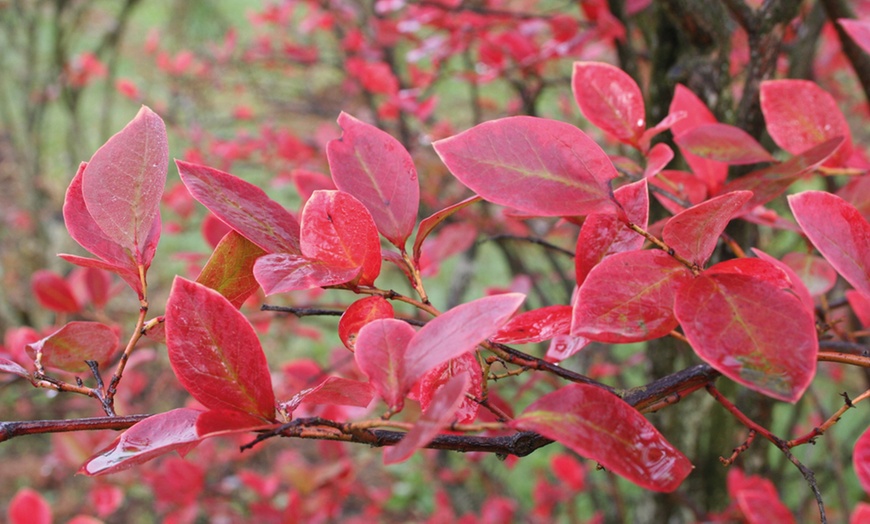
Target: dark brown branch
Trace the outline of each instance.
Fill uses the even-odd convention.
[[[141,414],[126,416],[102,417],[61,420],[16,421],[0,422],[0,442],[4,442],[19,436],[52,433],[79,431],[106,430],[123,430],[128,428],[140,421],[151,416],[150,414]]]
[[[862,86],[866,99],[870,102],[870,56],[861,49],[848,35],[836,21],[842,18],[847,18],[851,19],[856,18],[854,11],[847,0],[822,0],[821,2],[829,19],[833,22],[836,30],[844,53],[851,64]]]

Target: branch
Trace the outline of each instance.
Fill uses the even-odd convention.
[[[836,30],[844,53],[851,64],[862,86],[866,99],[870,102],[870,56],[861,49],[848,35],[836,21],[842,18],[856,18],[855,14],[849,2],[845,0],[822,0],[821,2],[829,19],[830,19]]]
[[[106,430],[121,430],[126,429],[152,415],[148,414],[141,414],[139,415],[103,417],[62,420],[47,420],[0,422],[0,442],[4,442],[18,436],[79,431]]]

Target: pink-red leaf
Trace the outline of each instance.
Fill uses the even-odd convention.
[[[850,19],[845,19],[841,18],[836,21],[855,43],[866,53],[870,53],[870,22],[866,21]]]
[[[170,362],[180,383],[195,399],[209,409],[228,409],[246,412],[269,421],[274,420],[275,402],[271,384],[271,379],[265,356],[253,328],[246,318],[225,298],[214,290],[176,276],[167,304],[165,317],[166,340]]]
[[[833,97],[814,82],[803,80],[787,79],[762,81],[760,92],[760,102],[769,134],[776,144],[792,154],[800,154],[814,146],[821,144],[835,137],[845,137],[843,143],[828,163],[834,165],[841,165],[849,158],[852,148],[851,133],[847,122]]]
[[[507,344],[521,344],[539,342],[551,339],[558,335],[565,335],[569,333],[573,308],[567,305],[555,305],[541,308],[522,313],[514,317],[506,324],[492,337],[492,341]]]
[[[354,351],[355,340],[360,330],[364,326],[373,320],[387,318],[395,318],[394,310],[390,302],[379,296],[371,296],[356,301],[347,308],[340,318],[338,326],[338,334],[344,345],[350,350]]]
[[[588,345],[592,341],[584,337],[579,337],[568,335],[558,335],[551,340],[545,356],[549,361],[556,362],[560,362],[572,356]]]
[[[808,311],[815,312],[815,304],[812,296],[799,275],[797,275],[793,269],[782,261],[778,260],[756,248],[751,249],[758,256],[760,261],[773,266],[777,270],[784,274],[787,281],[784,285],[782,279],[773,276],[773,272],[769,272],[767,278],[758,271],[744,273],[760,278],[765,279],[785,289],[789,289],[794,292],[804,305]],[[747,262],[754,259],[742,258],[724,262],[715,265],[707,270],[709,272],[727,262],[736,263],[739,259],[741,265],[747,265]],[[836,273],[834,275],[836,279]]]
[[[845,296],[856,317],[863,328],[870,328],[870,297],[862,294],[854,290],[846,290]]]
[[[101,363],[106,363],[118,347],[119,338],[115,330],[108,326],[97,322],[74,321],[69,323],[50,335],[38,341],[27,345],[28,353],[33,358],[39,357],[42,364],[47,367],[55,368],[74,373],[81,373],[90,370],[85,360],[91,360]]]
[[[402,250],[415,225],[419,203],[419,186],[412,158],[399,141],[377,128],[360,121],[343,111],[337,120],[343,131],[342,137],[327,143],[327,155],[333,179],[337,188],[352,195],[365,205],[382,235],[393,244]]]
[[[176,164],[183,183],[194,197],[226,224],[269,253],[300,253],[300,226],[296,219],[282,206],[269,198],[263,190],[233,175],[208,167],[177,160]]]
[[[541,397],[527,408],[511,425],[517,429],[534,431],[559,442],[582,456],[595,460],[607,469],[644,488],[662,492],[673,492],[691,472],[692,466],[688,459],[668,442],[645,417],[618,397],[599,388],[584,384],[571,384]]]
[[[98,269],[111,272],[117,274],[142,297],[143,293],[141,280],[137,270],[131,267],[125,267],[116,265],[96,259],[88,258],[67,254],[59,254],[58,256],[64,260],[71,263],[82,267]]]
[[[652,194],[670,214],[676,214],[692,205],[697,204],[705,200],[707,195],[707,186],[702,179],[689,172],[669,170],[665,170],[649,180],[650,185],[657,187],[660,191],[656,191]]]
[[[435,150],[454,176],[486,200],[540,216],[573,216],[614,210],[609,183],[617,174],[609,158],[593,140],[574,126],[561,122],[533,117],[517,116],[486,122],[457,135],[434,143]]]
[[[131,254],[137,264],[146,266],[150,264],[160,233],[159,207],[166,180],[168,164],[168,145],[165,126],[161,118],[144,105],[133,120],[122,130],[109,139],[93,156],[83,171],[81,188],[84,201],[91,216],[106,237]]]
[[[366,207],[350,194],[340,191],[319,190],[314,192],[304,208],[301,219],[302,228],[300,242],[302,253],[305,257],[322,263],[334,270],[361,269],[358,285],[364,286],[372,285],[380,272],[381,260],[380,242],[376,227]]]
[[[415,261],[418,261],[421,255],[421,247],[424,241],[438,225],[458,211],[468,206],[481,200],[480,196],[474,196],[452,205],[433,214],[420,222],[415,239],[413,247],[413,256]]]
[[[681,148],[696,156],[735,165],[774,161],[774,159],[753,137],[743,130],[734,126],[718,123],[708,123],[692,128],[674,139]]]
[[[813,244],[837,272],[858,291],[870,297],[870,224],[855,207],[836,195],[819,191],[807,191],[788,198],[791,209],[798,223],[803,231]]]
[[[525,295],[518,293],[507,293],[485,297],[454,307],[428,322],[411,340],[405,353],[405,376],[408,383],[412,385],[428,372],[438,366],[475,349],[477,345],[497,332],[509,319],[525,299]]]
[[[662,240],[679,255],[691,261],[699,266],[703,265],[712,254],[720,236],[729,222],[752,196],[750,191],[739,191],[718,196],[683,211],[671,218],[666,224],[662,232]]]
[[[608,257],[592,270],[582,286],[573,313],[571,334],[597,341],[618,343],[644,341],[664,336],[677,326],[673,311],[675,293],[691,279],[691,271],[662,251],[654,250],[619,253]]]
[[[643,173],[643,178],[648,178],[654,176],[663,170],[674,157],[674,152],[667,144],[659,143],[652,147],[652,148],[646,155],[646,166]]]
[[[853,465],[860,484],[866,493],[870,494],[870,428],[867,428],[856,442],[853,453]]]
[[[384,464],[390,464],[406,460],[418,449],[426,445],[453,419],[469,385],[469,377],[465,373],[453,377],[441,388],[436,392],[428,406],[412,428],[397,445],[386,449],[384,455]]]
[[[47,501],[37,492],[28,488],[21,488],[10,501],[6,512],[9,524],[51,524],[53,516],[51,508]]]
[[[795,522],[794,517],[778,496],[772,498],[769,494],[761,491],[747,490],[743,490],[737,493],[737,503],[744,516],[749,524],[766,524],[773,523],[790,524]]]
[[[692,347],[700,357],[728,378],[771,397],[791,402],[798,400],[815,375],[818,346],[814,317],[794,294],[767,280],[741,274],[702,274],[680,290],[676,296],[675,313]]]
[[[34,272],[31,278],[31,288],[35,297],[41,306],[55,312],[68,313],[74,313],[79,311],[80,306],[70,287],[68,282],[62,277],[53,271],[42,269]]]
[[[124,470],[175,450],[183,454],[193,448],[200,440],[196,430],[196,420],[203,411],[187,408],[180,408],[146,418],[129,428],[104,449],[87,460],[78,472],[90,476],[109,474]]]
[[[575,100],[584,116],[597,127],[612,135],[621,142],[638,147],[640,138],[645,128],[645,108],[642,93],[634,80],[626,72],[608,64],[593,62],[575,62],[573,70],[572,85]]]
[[[703,102],[690,90],[679,83],[675,89],[674,95],[669,110],[669,114],[684,113],[686,117],[672,124],[671,131],[676,139],[696,127],[703,124],[717,123],[716,118]],[[718,193],[727,176],[729,165],[696,156],[681,149],[684,157],[694,174],[705,182],[709,192],[713,194]]]
[[[825,259],[808,253],[793,252],[787,254],[783,257],[782,262],[791,268],[807,288],[811,296],[815,297],[823,295],[832,289],[836,283],[837,277],[836,271]]]
[[[197,277],[196,282],[217,291],[228,299],[236,308],[240,308],[247,298],[257,290],[259,285],[253,274],[254,263],[260,257],[267,253],[261,248],[234,230],[230,230],[218,244],[205,266]]]
[[[464,375],[468,377],[468,386],[466,392],[475,398],[465,397],[457,408],[455,414],[455,420],[459,423],[472,423],[476,417],[480,406],[479,400],[483,391],[482,387],[483,379],[481,366],[475,353],[470,352],[448,361],[425,374],[419,383],[418,399],[422,408],[425,412],[434,400],[436,393],[444,388],[446,383],[459,375]]]
[[[198,417],[195,426],[196,432],[200,439],[239,433],[244,433],[275,428],[278,423],[266,422],[258,416],[249,413],[236,410],[219,409],[202,412]]]
[[[414,384],[408,380],[405,363],[405,358],[408,346],[417,331],[404,321],[393,319],[379,319],[369,323],[362,328],[357,337],[355,347],[355,359],[360,370],[367,376],[378,393],[393,410],[397,411],[402,408],[406,395]]]
[[[270,254],[258,258],[254,264],[253,273],[257,281],[267,295],[298,290],[341,285],[353,280],[360,274],[360,268],[334,268],[322,262],[311,260],[300,255],[290,254]]]
[[[325,379],[318,385],[299,392],[288,401],[281,404],[281,408],[289,413],[293,412],[301,403],[351,406],[358,407],[367,407],[376,393],[371,383],[331,376]]]

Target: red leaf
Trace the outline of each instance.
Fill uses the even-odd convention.
[[[735,165],[752,164],[762,162],[773,162],[774,158],[750,135],[740,128],[725,124],[713,123],[699,125],[674,138],[680,148],[696,156]]]
[[[332,179],[328,176],[321,173],[302,169],[296,169],[290,175],[294,185],[302,201],[303,206],[315,190],[333,190],[337,189]]]
[[[582,456],[595,460],[607,469],[644,488],[662,492],[673,492],[691,472],[692,466],[686,457],[664,439],[651,423],[636,410],[616,396],[594,386],[583,384],[571,384],[541,397],[527,408],[511,425],[517,429],[534,431],[559,442]]]
[[[671,218],[666,224],[662,232],[662,240],[679,255],[702,267],[707,260],[712,254],[718,242],[719,236],[725,229],[728,223],[752,196],[750,191],[740,191],[725,194],[711,199],[683,211]]]
[[[468,250],[474,243],[479,233],[478,229],[474,224],[467,222],[460,222],[443,226],[435,238],[431,238],[424,245],[417,265],[422,276],[427,277],[436,275],[440,268],[440,263],[454,255]]]
[[[409,343],[404,358],[406,380],[411,386],[429,371],[446,362],[475,349],[478,344],[495,334],[509,319],[525,299],[525,295],[518,293],[506,293],[482,298],[455,307],[434,318],[421,328]]]
[[[31,278],[31,288],[35,297],[41,306],[52,311],[63,313],[75,313],[79,311],[80,306],[68,283],[64,278],[52,271],[43,269],[35,271]]]
[[[107,271],[117,274],[142,297],[142,286],[138,271],[130,267],[125,267],[119,266],[99,260],[66,254],[58,254],[59,257],[68,262],[82,267],[91,268]]]
[[[853,453],[853,464],[855,472],[860,484],[866,493],[870,494],[870,428],[868,428],[856,441]]]
[[[673,111],[666,116],[657,124],[653,127],[646,129],[640,138],[639,143],[641,151],[648,155],[650,141],[658,134],[673,127],[680,121],[687,117],[686,111]]]
[[[395,319],[379,319],[369,323],[362,328],[357,337],[355,347],[355,359],[360,370],[368,377],[376,391],[395,412],[401,410],[406,396],[414,384],[408,380],[405,365],[405,357],[409,343],[416,333],[413,327],[403,321]]]
[[[665,170],[649,180],[649,184],[662,190],[668,194],[666,195],[659,191],[653,191],[653,195],[666,210],[673,214],[677,214],[685,208],[682,204],[675,201],[670,195],[690,205],[698,204],[707,198],[707,187],[703,180],[691,173],[681,171]]]
[[[870,53],[870,22],[866,21],[840,18],[837,22],[855,43],[866,53]]]
[[[68,323],[60,329],[43,339],[27,345],[29,355],[34,359],[41,354],[41,361],[44,366],[55,368],[74,373],[81,373],[90,370],[84,360],[93,360],[99,363],[106,363],[118,347],[119,338],[115,330],[103,324],[96,322],[75,321]]]
[[[266,252],[234,230],[231,230],[220,242],[197,278],[196,282],[217,291],[229,300],[236,308],[240,308],[247,298],[257,290],[259,285],[253,274],[254,262]]]
[[[554,362],[560,362],[572,356],[588,345],[591,341],[584,337],[576,337],[568,335],[558,335],[552,339],[545,355],[547,360]]]
[[[433,214],[420,222],[413,247],[413,256],[415,261],[419,261],[421,254],[421,247],[424,241],[433,230],[446,219],[458,211],[468,206],[481,200],[480,196],[474,196],[452,205]]]
[[[149,417],[137,423],[125,431],[108,446],[87,460],[78,472],[89,476],[104,475],[124,470],[175,450],[182,454],[191,450],[200,440],[196,431],[196,421],[202,411],[188,408],[180,408]]]
[[[674,297],[677,290],[691,280],[691,271],[662,251],[654,250],[619,253],[608,257],[592,270],[580,289],[579,296],[573,312],[571,335],[585,337],[596,341],[621,343],[649,340],[666,335],[678,325],[673,312]]]
[[[281,404],[281,408],[291,414],[301,403],[352,406],[366,408],[374,397],[375,390],[370,383],[331,376],[326,378],[316,386],[299,392],[288,401]]]
[[[468,379],[468,386],[466,392],[475,397],[473,399],[466,396],[456,410],[455,418],[458,423],[470,423],[474,421],[477,415],[480,405],[478,401],[482,395],[482,370],[475,353],[470,352],[448,361],[425,374],[420,381],[418,398],[422,409],[426,411],[439,391],[444,388],[446,383],[458,375],[466,375]]]
[[[737,503],[749,524],[763,524],[776,523],[787,524],[795,522],[793,515],[778,497],[772,498],[767,493],[763,492],[748,490],[742,490],[737,495]]]
[[[575,62],[573,70],[572,85],[575,100],[584,116],[597,127],[612,135],[621,142],[638,147],[640,138],[646,126],[643,96],[635,81],[625,72],[608,64],[593,62]]]
[[[17,491],[15,495],[9,503],[7,510],[7,517],[10,524],[51,524],[53,517],[50,505],[38,492],[28,488],[23,488]]]
[[[608,157],[594,141],[577,128],[566,123],[545,119],[519,116],[485,122],[457,135],[434,143],[435,150],[454,176],[486,200],[540,216],[573,216],[612,211],[613,205],[609,182],[617,173]]]
[[[356,301],[347,308],[340,318],[338,326],[338,335],[346,347],[352,351],[354,350],[355,340],[360,330],[364,326],[373,320],[387,318],[395,318],[394,310],[389,301],[379,296],[371,296]]]
[[[269,253],[300,253],[300,226],[294,217],[282,206],[269,198],[263,190],[233,175],[208,167],[176,160],[179,173],[183,182],[193,196],[226,224]]]
[[[402,251],[415,225],[419,203],[419,186],[412,158],[399,141],[377,128],[362,122],[343,111],[337,120],[343,131],[342,137],[327,144],[327,155],[333,179],[337,188],[352,195],[365,205],[382,235]]]
[[[870,521],[870,503],[859,502],[853,510],[850,516],[849,524],[864,524]]]
[[[842,165],[850,156],[852,149],[851,133],[847,122],[833,97],[812,81],[789,79],[787,80],[770,80],[762,82],[760,90],[760,101],[769,134],[776,144],[783,149],[793,154],[800,154],[835,137],[845,137],[842,145],[827,163],[833,165]]]
[[[217,436],[256,431],[275,428],[278,424],[270,422],[266,422],[261,418],[252,414],[236,410],[219,409],[202,412],[198,417],[195,424],[196,432],[200,439],[208,438]]]
[[[586,472],[582,463],[573,456],[567,453],[558,453],[551,458],[551,468],[554,476],[573,492],[580,492],[585,489],[586,481],[585,483]]]
[[[837,272],[858,291],[870,297],[870,224],[856,208],[836,195],[819,191],[807,191],[802,193],[788,197],[790,207],[802,230],[813,244]]]
[[[78,268],[72,272],[70,281],[82,287],[87,297],[94,306],[99,309],[103,308],[108,301],[111,295],[111,287],[112,283],[110,275],[105,271],[94,268]]]
[[[301,222],[302,226],[300,242],[302,253],[305,257],[322,263],[334,270],[361,269],[358,285],[363,286],[372,285],[380,272],[381,258],[380,242],[375,224],[365,206],[352,196],[341,191],[333,191],[319,190],[314,193],[307,203],[302,213]]]
[[[787,254],[783,257],[782,262],[791,268],[800,279],[806,287],[810,295],[814,297],[823,295],[832,289],[836,283],[837,277],[836,271],[827,261],[820,257],[806,253],[793,252]]]
[[[788,265],[756,248],[751,249],[759,258],[755,264],[760,267],[756,269],[750,269],[752,259],[745,258],[722,262],[713,266],[707,270],[708,274],[714,270],[720,271],[723,264],[729,263],[735,265],[739,265],[746,269],[743,273],[757,278],[764,279],[784,289],[792,290],[808,310],[814,313],[815,305],[811,295],[799,276]],[[767,264],[767,272],[762,266]]]
[[[677,292],[675,313],[692,347],[700,357],[728,378],[771,397],[790,402],[797,402],[815,375],[818,344],[814,318],[794,294],[766,280],[743,274],[708,274],[704,273]]]
[[[669,110],[669,114],[684,113],[685,117],[672,125],[671,130],[675,138],[679,137],[696,127],[703,124],[709,124],[718,122],[715,117],[701,100],[690,90],[679,83],[675,89],[674,95]],[[708,190],[712,193],[718,193],[727,176],[729,165],[696,156],[681,149],[684,157],[694,174],[705,182]]]
[[[654,176],[663,170],[674,157],[674,152],[667,144],[659,143],[652,147],[652,148],[646,155],[646,167],[643,173],[643,178],[648,178]]]
[[[267,295],[286,292],[290,291],[341,285],[353,280],[359,275],[360,267],[345,269],[331,267],[322,262],[311,260],[299,255],[289,254],[270,254],[258,258],[254,265],[253,273],[257,281]]]
[[[558,335],[565,335],[569,333],[573,308],[566,305],[555,305],[541,308],[522,313],[514,317],[506,324],[492,337],[492,341],[507,344],[521,344],[539,342],[551,339]]]
[[[870,298],[854,290],[845,290],[845,296],[852,310],[863,328],[867,328],[870,327]]]
[[[166,340],[170,362],[179,381],[194,398],[209,409],[226,409],[243,411],[270,421],[274,420],[275,404],[270,375],[265,356],[253,328],[245,317],[226,299],[214,290],[176,276],[167,304],[165,318]]]
[[[109,139],[93,156],[83,171],[81,190],[88,212],[107,238],[129,253],[138,265],[147,267],[150,263],[160,235],[160,222],[159,207],[166,180],[168,163],[168,145],[165,126],[161,118],[143,105],[135,118],[122,130]]]
[[[384,453],[384,464],[390,464],[406,460],[418,449],[426,445],[453,419],[469,385],[469,377],[465,373],[455,376],[436,392],[430,404],[412,428],[397,445],[387,448]]]
[[[637,250],[643,246],[644,238],[627,226],[616,215],[592,214],[587,216],[581,228],[576,247],[575,262],[575,273],[577,286],[582,285],[591,270],[606,257],[616,253]],[[649,196],[647,182],[642,180],[621,187],[614,192],[615,197],[628,219],[646,230],[649,214]]]

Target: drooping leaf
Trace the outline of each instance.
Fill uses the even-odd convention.
[[[405,361],[408,345],[416,333],[413,327],[403,321],[395,319],[378,319],[367,324],[359,331],[355,346],[355,359],[360,370],[367,376],[378,393],[393,410],[398,411],[403,407],[405,397],[414,384],[408,380]]]
[[[253,274],[254,262],[267,252],[232,229],[218,244],[205,266],[197,277],[196,282],[217,291],[228,299],[236,308],[240,308],[247,298],[257,290],[259,285]]]
[[[702,274],[676,293],[675,313],[693,349],[704,360],[727,377],[749,388],[777,399],[794,402],[799,399],[815,375],[818,343],[813,315],[794,294],[766,280],[743,274]]]
[[[663,492],[673,492],[691,472],[692,466],[688,459],[668,442],[645,417],[618,397],[594,386],[583,384],[571,384],[539,398],[511,423],[514,428],[535,431],[566,446],[578,454],[596,461],[609,470],[646,489]]]
[[[637,146],[646,126],[645,119],[645,107],[642,93],[634,80],[622,70],[609,64],[594,62],[575,62],[573,70],[572,85],[575,100],[584,116],[597,127],[612,135],[621,142]]]
[[[584,221],[578,238],[575,256],[575,274],[577,286],[582,285],[590,271],[606,257],[616,253],[637,250],[643,246],[644,238],[629,228],[617,215],[599,214],[590,214]],[[649,197],[647,181],[642,180],[621,187],[614,192],[615,198],[621,206],[627,219],[646,230],[649,214]]]
[[[855,443],[853,454],[853,464],[855,472],[860,484],[866,493],[870,494],[870,428],[867,428]]]
[[[571,335],[584,337],[596,341],[618,343],[644,341],[664,336],[677,326],[673,311],[675,293],[690,280],[692,275],[690,270],[662,251],[656,250],[643,250],[616,254],[606,258],[590,272],[582,286],[573,313]]]
[[[648,178],[654,176],[663,170],[674,157],[674,152],[666,143],[658,143],[646,154],[646,166],[643,173],[643,178]]]
[[[19,489],[9,502],[6,513],[9,524],[52,524],[53,518],[51,507],[47,501],[36,491],[29,488]]]
[[[718,242],[719,235],[724,231],[728,223],[752,196],[750,191],[738,191],[729,193],[713,198],[683,211],[673,217],[666,223],[662,233],[662,240],[679,255],[702,267],[712,254]]]
[[[208,438],[217,436],[271,429],[276,427],[278,423],[265,421],[260,417],[249,413],[236,410],[219,409],[201,412],[196,421],[195,430],[200,439]]]
[[[810,149],[799,155],[793,157],[786,161],[748,174],[727,183],[722,189],[722,194],[744,190],[753,191],[753,196],[744,206],[741,215],[748,213],[758,206],[766,204],[781,194],[794,182],[819,166],[830,157],[842,142],[843,138],[834,138]]]
[[[492,337],[492,341],[507,344],[521,344],[539,342],[551,339],[558,335],[565,335],[569,333],[573,308],[567,305],[553,305],[525,312],[514,317],[506,324]]]
[[[17,363],[11,360],[1,357],[0,358],[0,372],[14,374],[26,379],[32,381],[32,377],[27,370]]]
[[[467,374],[459,374],[448,380],[446,384],[436,392],[428,406],[412,428],[397,445],[387,448],[384,453],[384,464],[390,464],[400,462],[410,457],[416,450],[430,442],[454,417],[461,402],[465,397],[465,392],[468,388],[469,378]]]
[[[474,196],[452,205],[433,214],[420,222],[415,239],[413,247],[413,256],[415,261],[418,261],[421,255],[421,248],[424,241],[438,225],[458,211],[472,204],[482,200],[480,196]]]
[[[197,445],[200,439],[196,431],[196,420],[203,411],[186,408],[180,408],[149,417],[137,423],[125,431],[108,446],[87,460],[78,472],[90,476],[103,475],[121,471],[176,450],[184,454]]]
[[[257,281],[267,295],[292,291],[340,285],[354,280],[360,274],[360,268],[334,268],[323,262],[311,260],[300,255],[290,254],[270,254],[258,258],[254,264],[253,273]]]
[[[317,385],[299,392],[286,402],[281,403],[281,408],[291,414],[301,403],[351,406],[358,407],[368,407],[375,394],[375,390],[371,383],[331,376],[325,379]]]
[[[482,298],[456,306],[430,321],[420,329],[410,342],[405,352],[405,376],[408,383],[412,385],[428,372],[441,364],[473,350],[480,343],[497,332],[510,318],[525,299],[525,295],[518,293],[506,293]]]
[[[55,272],[45,269],[41,269],[34,272],[31,278],[31,288],[35,297],[41,306],[52,311],[64,313],[77,313],[81,307],[73,293],[67,281]]]
[[[183,183],[194,197],[226,224],[269,253],[300,253],[300,226],[296,219],[282,206],[268,197],[263,190],[233,175],[208,167],[177,160],[176,164]]]
[[[609,181],[618,175],[606,154],[593,140],[577,128],[566,123],[540,118],[518,116],[485,122],[457,135],[434,143],[434,148],[453,175],[465,185],[490,202],[511,207],[540,216],[569,216],[584,215],[594,212],[611,212],[613,207]]]
[[[338,334],[344,345],[350,350],[354,351],[355,340],[361,328],[373,320],[385,318],[395,318],[394,310],[389,301],[379,296],[370,296],[356,301],[347,308],[340,318],[338,326]]]
[[[788,201],[795,218],[803,231],[813,244],[837,272],[858,291],[870,297],[870,224],[856,208],[836,195],[819,191],[807,191],[796,195],[789,196]]]
[[[716,123],[700,124],[675,138],[680,148],[696,156],[734,165],[751,164],[762,162],[773,162],[774,158],[750,135],[745,131],[737,127],[726,124]]]
[[[268,421],[274,420],[275,403],[269,370],[263,350],[251,324],[228,300],[218,293],[200,284],[176,277],[167,303],[165,319],[166,341],[170,362],[180,383],[195,399],[209,409],[226,409],[242,411],[262,418]]]
[[[762,82],[760,90],[760,103],[768,132],[776,144],[783,149],[796,155],[836,137],[844,137],[844,142],[827,163],[834,165],[842,165],[850,156],[852,149],[851,133],[847,122],[833,97],[812,81],[791,79],[769,80]]]
[[[160,235],[159,207],[166,180],[168,164],[168,145],[165,126],[161,118],[144,105],[133,120],[122,130],[109,139],[93,156],[82,173],[81,191],[88,211],[97,225],[109,239],[128,252],[138,265],[149,266]]]
[[[358,285],[365,286],[372,285],[380,272],[381,260],[380,242],[375,224],[365,206],[350,194],[339,191],[327,191],[321,190],[315,192],[307,202],[302,214],[301,221],[302,227],[300,241],[302,253],[305,257],[322,263],[334,270],[361,269]]]
[[[674,95],[669,110],[669,115],[681,112],[687,116],[672,125],[671,130],[676,139],[699,125],[717,123],[716,118],[703,102],[689,89],[679,83],[675,88]],[[708,191],[712,194],[718,193],[728,174],[728,165],[720,162],[699,157],[680,148],[686,161],[694,174],[705,182]]]
[[[464,375],[469,379],[466,392],[474,397],[474,399],[465,396],[455,411],[454,418],[459,423],[471,423],[476,418],[480,405],[477,399],[481,399],[483,378],[482,369],[475,353],[469,352],[448,361],[425,374],[420,381],[418,397],[422,410],[426,411],[434,400],[438,392],[445,387],[448,382],[458,375]]]
[[[106,363],[118,347],[119,340],[117,332],[107,325],[97,322],[76,321],[68,323],[58,330],[47,337],[27,345],[29,355],[33,358],[40,354],[42,364],[47,367],[55,368],[74,373],[81,373],[90,370],[84,360],[92,360],[101,363]]]
[[[66,261],[81,267],[99,269],[117,274],[133,289],[137,292],[140,298],[143,296],[142,284],[137,270],[130,267],[124,267],[115,265],[101,260],[83,257],[67,254],[58,254],[59,257]]]
[[[370,213],[380,233],[402,251],[415,225],[419,203],[419,186],[416,169],[410,155],[398,140],[377,128],[360,121],[343,111],[337,120],[343,131],[342,137],[327,143],[327,156],[333,179],[338,189],[347,192],[363,203]]]

